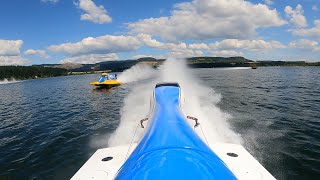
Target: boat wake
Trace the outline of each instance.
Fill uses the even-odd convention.
[[[2,81],[0,81],[0,84],[8,84],[21,82],[22,81],[18,81],[13,78],[11,79],[5,79]]]
[[[126,98],[121,111],[121,118],[119,127],[111,136],[108,143],[109,146],[116,146],[126,144],[130,144],[133,136],[135,135],[134,141],[136,142],[142,137],[144,128],[136,128],[140,120],[148,116],[150,106],[150,102],[155,85],[159,82],[178,82],[182,91],[181,107],[184,114],[198,118],[203,132],[207,141],[211,144],[220,142],[241,144],[242,138],[231,129],[228,122],[232,116],[222,111],[217,105],[221,99],[221,95],[216,93],[214,90],[206,86],[194,76],[191,70],[187,68],[184,60],[174,59],[168,59],[158,71],[148,68],[140,66],[135,66],[125,72],[118,77],[124,82],[132,82],[131,78],[138,74],[138,79],[150,79],[142,83],[135,83],[133,89]],[[190,119],[190,123],[193,123]]]
[[[99,149],[81,168],[71,179],[87,179],[95,177],[100,177],[116,179],[159,179],[177,177],[181,179],[261,179],[276,179],[242,146],[236,144],[242,144],[242,137],[230,129],[228,122],[232,116],[220,110],[217,105],[221,99],[221,96],[205,85],[193,75],[192,71],[185,66],[185,60],[169,59],[154,75],[149,77],[131,84],[128,89],[133,89],[125,99],[121,112],[121,118],[119,126],[109,139],[108,148]],[[150,124],[144,123],[145,128],[139,127],[147,116],[151,120]],[[190,118],[184,120],[184,116],[198,117],[198,120]],[[157,101],[156,106],[151,106],[153,100]],[[194,131],[188,127],[187,123],[194,127]],[[85,173],[90,175],[84,177]],[[128,70],[128,74],[133,71]],[[153,112],[148,112],[150,108]],[[190,169],[187,173],[186,169]]]
[[[253,68],[249,67],[226,67],[224,68],[214,68],[214,70],[245,70],[248,69],[246,70],[251,69]]]

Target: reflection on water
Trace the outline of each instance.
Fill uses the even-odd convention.
[[[97,87],[93,89],[92,92],[95,93],[99,94],[100,93],[108,95],[110,95],[110,93],[112,90],[118,88],[116,87],[105,88],[103,87]]]

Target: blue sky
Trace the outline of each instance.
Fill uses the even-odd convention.
[[[24,65],[46,63],[92,63],[109,60],[133,59],[146,56],[152,56],[157,58],[203,56],[243,56],[255,60],[295,60],[320,61],[320,2],[316,0],[253,0],[249,1],[239,0],[191,0],[187,1],[179,0],[76,0],[3,0],[0,4],[0,65]]]

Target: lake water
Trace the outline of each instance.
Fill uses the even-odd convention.
[[[144,88],[144,84],[149,84],[155,80],[161,70],[147,70],[151,72],[140,73],[140,69],[130,71],[128,76],[122,78],[129,83],[122,86],[108,90],[96,90],[88,84],[96,79],[98,75],[83,75],[30,80],[7,84],[7,83],[0,84],[0,179],[70,179],[75,173],[98,148],[108,147],[109,139],[118,135],[125,139],[131,133],[121,135],[121,131],[114,133],[124,118],[136,120],[133,111],[137,112],[136,108],[145,101],[140,102],[138,97],[149,97],[153,90]],[[278,179],[320,179],[320,68],[310,67],[268,67],[255,70],[247,69],[190,69],[187,74],[196,80],[194,91],[201,85],[198,93],[202,93],[203,88],[214,90],[211,95],[201,95],[211,97],[213,105],[212,113],[216,113],[220,119],[219,125],[229,129],[223,138],[236,136],[241,139],[241,143],[263,164],[266,169]],[[199,110],[208,99],[199,96]],[[132,75],[139,76],[137,81],[132,81]],[[151,76],[147,78],[141,77],[144,73]],[[210,106],[206,106],[207,110],[210,111]],[[136,97],[132,92],[138,93]],[[173,80],[176,76],[170,76]],[[190,86],[194,85],[191,80]]]

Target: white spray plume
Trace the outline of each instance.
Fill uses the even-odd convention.
[[[240,136],[230,129],[228,121],[232,116],[224,112],[217,106],[221,99],[221,95],[216,93],[213,89],[204,85],[201,80],[198,79],[193,75],[191,70],[186,66],[186,59],[168,59],[165,64],[163,69],[162,78],[163,81],[171,81],[178,82],[181,88],[182,97],[181,104],[182,110],[186,116],[192,116],[198,118],[202,129],[204,133],[202,133],[200,127],[196,128],[197,133],[204,138],[202,134],[205,134],[206,139],[209,141],[209,144],[220,142],[231,143],[235,143],[240,144],[242,141]],[[188,120],[192,124],[190,125],[194,125],[194,121]]]
[[[7,84],[20,82],[21,81],[16,81],[14,78],[8,79],[5,78],[3,81],[0,81],[0,84]]]
[[[137,83],[131,93],[126,97],[124,105],[121,111],[121,120],[118,129],[114,132],[109,140],[109,146],[114,146],[126,144],[130,144],[131,140],[134,135],[136,127],[141,119],[145,118],[148,113],[150,106],[150,98],[152,98],[152,94],[156,83],[161,82],[178,82],[181,88],[182,94],[181,106],[184,114],[198,118],[206,138],[210,144],[219,142],[236,143],[240,144],[242,140],[240,136],[231,130],[227,121],[231,116],[218,108],[217,105],[221,98],[220,94],[215,93],[212,89],[206,86],[192,74],[191,70],[187,68],[184,59],[177,59],[169,58],[158,71],[158,73],[145,73],[150,76],[144,79],[150,78],[151,75],[159,75],[154,79],[142,84]],[[137,142],[142,137],[144,129],[138,128],[134,142]],[[201,130],[200,132],[199,127],[195,130],[200,136],[204,138]],[[132,69],[127,71],[127,74],[137,71]],[[195,124],[192,120],[188,120],[191,125]]]
[[[120,82],[126,83],[133,82],[141,80],[147,79],[154,75],[156,71],[151,67],[147,65],[139,64],[138,64],[134,66],[120,74],[118,78]]]
[[[121,115],[120,124],[116,131],[112,134],[109,140],[109,146],[115,146],[127,144],[131,143],[133,136],[135,136],[134,142],[137,142],[141,137],[143,133],[143,129],[137,126],[141,119],[145,119],[149,111],[150,103],[150,98],[152,95],[153,84],[142,84],[135,87],[131,92],[126,98],[124,102],[124,106],[122,108],[120,113]],[[136,129],[137,131],[135,135],[135,133]]]

